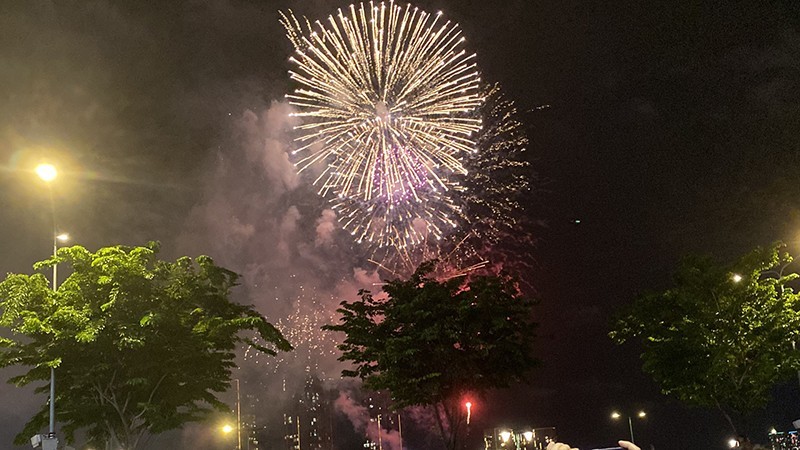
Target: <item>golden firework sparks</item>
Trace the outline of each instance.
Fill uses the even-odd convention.
[[[474,54],[466,53],[461,29],[454,23],[443,19],[441,13],[430,14],[409,5],[402,7],[391,1],[387,3],[360,3],[329,17],[326,22],[302,23],[290,12],[280,19],[297,52],[290,59],[295,66],[289,75],[299,86],[287,97],[304,123],[296,127],[298,148],[293,152],[299,172],[312,173],[320,194],[331,197],[341,225],[360,241],[367,241],[377,246],[401,249],[421,243],[430,238],[440,238],[456,225],[460,210],[450,194],[460,189],[456,177],[465,175],[464,157],[477,151],[475,136],[482,126],[478,112],[484,102]]]

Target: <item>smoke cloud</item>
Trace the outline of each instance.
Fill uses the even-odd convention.
[[[315,246],[320,246],[329,245],[333,242],[334,236],[333,234],[336,228],[336,215],[334,211],[330,209],[327,209],[322,212],[321,216],[317,221]]]
[[[334,403],[336,410],[344,414],[354,426],[356,430],[364,431],[369,421],[369,416],[367,408],[364,406],[355,402],[347,392],[341,392]]]
[[[370,417],[368,408],[354,401],[350,393],[341,391],[334,404],[335,409],[346,416],[353,425],[356,430],[365,434],[373,442],[380,443],[380,447],[389,450],[402,450],[402,442],[400,434],[397,430],[388,429],[382,426],[379,428],[378,421]]]
[[[355,300],[359,289],[379,290],[380,280],[378,274],[359,263],[349,234],[341,230],[334,211],[325,207],[325,200],[319,197],[308,181],[299,176],[289,158],[292,127],[297,124],[289,104],[274,102],[260,112],[247,110],[230,122],[230,132],[221,139],[213,160],[208,161],[208,181],[204,184],[201,199],[190,212],[179,241],[179,250],[185,254],[205,253],[213,257],[217,263],[240,274],[242,284],[237,293],[238,301],[254,305],[271,322],[277,325],[296,348],[293,352],[271,357],[248,351],[237,376],[243,379],[243,390],[268,393],[270,403],[279,409],[290,404],[293,395],[303,388],[303,381],[309,376],[317,376],[334,386],[343,367],[334,345],[342,336],[320,330],[320,326],[338,321],[336,310],[342,300]],[[355,429],[377,441],[377,424],[370,422],[366,409],[343,393],[336,399],[335,409],[346,416]],[[384,429],[380,434],[385,448],[400,450],[399,437]]]

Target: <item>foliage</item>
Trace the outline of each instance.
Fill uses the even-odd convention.
[[[675,287],[663,292],[641,296],[618,317],[610,336],[618,343],[636,339],[642,343],[643,370],[654,378],[664,393],[673,395],[687,404],[718,407],[736,432],[736,428],[727,410],[744,413],[763,407],[768,402],[770,389],[800,367],[800,362],[792,349],[793,343],[800,338],[799,320],[800,296],[788,285],[799,276],[786,270],[793,257],[781,252],[782,244],[776,244],[769,248],[754,250],[732,265],[721,265],[708,258],[691,258],[684,261],[675,277]],[[742,277],[737,281],[736,274]]]
[[[102,444],[109,440],[129,450],[141,444],[142,437],[176,428],[187,422],[201,420],[213,411],[226,409],[215,394],[227,390],[237,344],[248,343],[269,354],[290,349],[290,345],[277,330],[251,307],[231,302],[228,297],[238,278],[236,274],[214,264],[210,257],[182,258],[172,262],[157,260],[158,246],[153,242],[145,247],[106,247],[93,253],[80,246],[59,249],[57,256],[34,265],[38,270],[55,264],[71,266],[72,272],[55,292],[50,289],[45,275],[9,274],[0,285],[0,325],[12,330],[13,338],[0,341],[0,367],[16,366],[29,367],[27,372],[8,381],[20,386],[49,379],[50,368],[54,366],[56,375],[56,414],[70,442],[78,429],[85,429],[90,443]],[[18,444],[37,433],[48,421],[48,408],[46,404],[17,437]],[[269,348],[257,345],[248,336],[260,336]],[[36,392],[47,392],[47,385],[41,385]]]
[[[532,301],[521,297],[510,279],[492,276],[476,276],[466,283],[458,278],[440,282],[427,277],[433,271],[434,263],[425,263],[407,280],[392,280],[383,287],[385,298],[376,298],[368,291],[360,291],[361,300],[353,302],[342,302],[339,311],[342,315],[341,322],[324,328],[345,333],[347,338],[338,347],[343,353],[339,360],[354,362],[354,370],[344,370],[342,375],[362,378],[367,388],[390,391],[395,409],[416,405],[435,406],[442,436],[448,448],[455,448],[462,406],[459,401],[468,393],[479,394],[490,389],[508,387],[512,382],[524,381],[524,375],[539,362],[531,355],[535,328],[531,313]]]

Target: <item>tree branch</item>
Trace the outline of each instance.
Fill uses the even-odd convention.
[[[717,407],[723,415],[729,424],[734,435],[738,435],[739,434],[729,414],[724,410],[722,406],[719,402],[715,396],[713,399]]]

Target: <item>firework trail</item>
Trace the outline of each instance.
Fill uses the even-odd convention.
[[[461,190],[456,177],[469,173],[464,163],[465,157],[476,150],[476,136],[482,125],[478,111],[483,103],[474,54],[466,54],[462,32],[456,24],[408,5],[402,7],[390,2],[353,5],[322,22],[302,23],[289,12],[281,20],[297,52],[290,60],[296,66],[289,75],[300,86],[287,97],[304,123],[296,127],[298,147],[294,152],[299,172],[312,173],[320,194],[331,199],[340,222],[360,242],[365,241],[378,248],[388,247],[400,250],[444,236],[457,226],[459,206],[452,201],[452,193]]]
[[[429,240],[417,246],[394,251],[377,249],[373,254],[372,261],[385,272],[397,277],[407,277],[422,262],[435,259],[440,260],[434,278],[441,279],[460,277],[476,271],[497,273],[503,269],[521,275],[528,267],[518,267],[530,260],[529,253],[535,240],[523,199],[531,195],[535,175],[527,159],[529,141],[515,105],[497,85],[483,87],[481,92],[486,101],[479,112],[484,125],[476,140],[476,151],[463,160],[467,173],[457,178],[460,189],[449,199],[457,208],[458,214],[454,214],[455,227],[442,240]]]
[[[535,239],[526,206],[535,188],[536,175],[530,165],[528,153],[528,138],[514,102],[507,98],[498,85],[484,87],[485,103],[481,111],[484,125],[477,142],[477,152],[471,155],[465,163],[469,173],[461,177],[460,182],[465,188],[460,198],[463,214],[459,217],[459,230],[464,230],[465,245],[461,248],[468,247],[482,254],[491,254],[494,262],[500,259],[526,261],[531,259],[521,253],[529,250]]]

